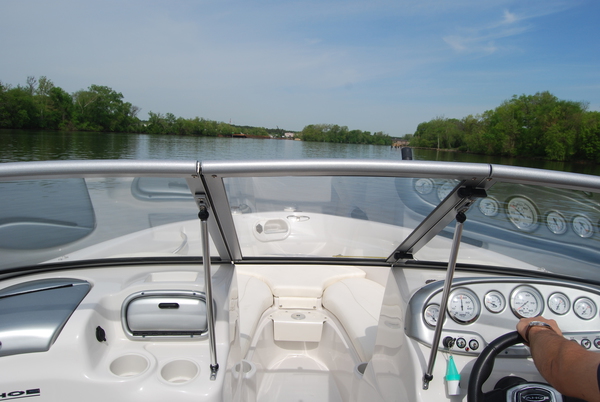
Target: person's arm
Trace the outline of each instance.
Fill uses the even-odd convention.
[[[562,394],[583,399],[589,402],[600,401],[600,391],[598,381],[598,367],[600,363],[600,354],[585,349],[577,343],[564,338],[560,329],[554,320],[548,320],[541,317],[522,319],[517,325],[517,330],[529,344],[534,362],[536,367],[545,380]],[[526,338],[526,332],[530,321],[541,321],[550,325],[552,329],[540,326],[531,326]]]

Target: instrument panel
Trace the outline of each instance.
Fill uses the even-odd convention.
[[[414,294],[410,301],[407,316],[407,335],[412,338],[428,346],[432,345],[435,326],[441,318],[443,327],[440,348],[463,354],[477,354],[490,342],[499,336],[515,330],[518,319],[540,316],[556,320],[566,338],[579,342],[584,348],[600,351],[600,316],[598,308],[600,304],[600,291],[594,287],[572,282],[567,282],[549,279],[531,279],[524,283],[523,278],[507,277],[496,278],[465,278],[455,279],[449,297],[447,306],[441,307],[443,281],[434,282],[422,288]],[[528,349],[523,346],[516,346],[506,351],[505,355],[528,355]]]
[[[549,237],[558,236],[566,237],[573,236],[580,239],[587,239],[600,236],[600,204],[593,194],[580,191],[560,190],[547,188],[500,183],[491,188],[488,192],[488,197],[480,199],[476,204],[477,216],[492,219],[488,222],[519,232],[544,234]],[[456,180],[420,178],[413,180],[413,188],[422,200],[433,205],[437,205],[460,183]]]

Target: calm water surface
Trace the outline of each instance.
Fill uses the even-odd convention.
[[[45,160],[86,159],[188,159],[211,160],[279,159],[328,158],[369,159],[402,159],[400,150],[384,146],[304,142],[300,141],[201,137],[186,137],[159,135],[110,133],[32,131],[10,130],[0,130],[0,162]],[[414,159],[425,160],[493,163],[522,166],[600,175],[600,165],[586,163],[566,163],[512,158],[496,157],[429,150],[414,149]]]

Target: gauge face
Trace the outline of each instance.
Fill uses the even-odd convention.
[[[487,198],[482,198],[479,204],[479,208],[480,212],[486,216],[492,217],[497,215],[499,211],[499,205],[498,201],[493,198],[489,197]]]
[[[465,324],[473,322],[479,317],[480,311],[480,304],[476,295],[468,289],[456,289],[450,294],[448,304],[448,312],[451,318],[458,323]]]
[[[564,234],[567,230],[567,222],[563,215],[556,211],[552,211],[546,215],[546,226],[552,233],[557,234]]]
[[[535,289],[528,286],[521,286],[512,291],[510,302],[511,308],[516,316],[520,318],[527,318],[539,316],[542,312],[544,307],[542,295]]]
[[[576,315],[581,318],[585,320],[589,320],[595,317],[597,312],[597,307],[595,303],[591,299],[583,297],[576,300],[573,307]]]
[[[538,216],[537,211],[532,202],[522,197],[515,197],[507,202],[507,212],[509,220],[519,229],[529,231],[535,229],[538,223]]]
[[[433,181],[430,179],[423,178],[416,180],[416,181],[414,185],[416,191],[420,194],[424,195],[429,194],[433,191],[434,185]]]
[[[581,215],[578,215],[573,218],[572,226],[575,233],[581,237],[586,238],[590,237],[594,234],[594,230],[593,225],[589,218]]]
[[[453,190],[456,185],[456,184],[450,181],[444,181],[444,182],[439,188],[438,186],[437,195],[439,200],[441,201],[445,199],[448,195]]]
[[[570,301],[568,297],[562,293],[553,293],[548,299],[548,306],[550,310],[556,314],[560,315],[564,315],[569,311],[570,307]]]
[[[496,291],[490,291],[485,295],[484,300],[484,305],[490,312],[494,313],[498,313],[504,310],[506,304],[504,296],[500,292]]]
[[[435,327],[439,318],[440,306],[437,304],[430,304],[425,308],[424,313],[424,319],[427,324],[433,327]]]

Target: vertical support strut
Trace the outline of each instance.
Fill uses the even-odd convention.
[[[207,222],[209,215],[207,205],[201,204],[199,208],[200,210],[198,216],[200,220],[203,256],[203,265],[205,276],[205,285],[207,316],[207,322],[209,342],[211,363],[210,364],[210,380],[215,381],[219,367],[217,359],[215,332],[215,317],[213,308],[214,306],[213,301],[212,290],[211,269],[209,243],[208,225]]]
[[[437,321],[427,370],[423,377],[423,389],[427,390],[431,381],[434,378],[432,374],[438,350],[445,313],[454,274],[458,252],[461,240],[463,228],[463,224],[466,220],[466,216],[464,212],[457,212],[456,219],[456,225],[449,260],[447,272],[444,284],[440,309],[439,317]]]

